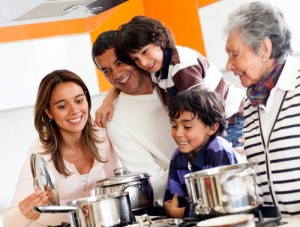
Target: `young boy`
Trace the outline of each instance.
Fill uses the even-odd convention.
[[[169,105],[169,115],[172,128],[171,133],[178,147],[175,151],[170,162],[169,175],[164,198],[164,206],[169,216],[175,218],[181,218],[189,216],[189,204],[186,198],[188,196],[184,176],[188,173],[220,166],[235,164],[239,162],[232,147],[229,142],[220,136],[224,133],[227,123],[225,116],[224,102],[215,94],[206,90],[190,90],[179,94],[172,99]]]
[[[160,88],[160,95],[166,107],[170,101],[177,93],[192,89],[201,89],[205,88],[216,93],[223,98],[226,104],[226,117],[229,121],[226,138],[234,147],[243,146],[238,141],[242,136],[243,120],[243,109],[244,91],[236,87],[224,80],[222,73],[210,62],[195,50],[189,48],[176,45],[172,32],[159,21],[154,19],[143,16],[135,16],[132,20],[127,23],[120,26],[116,46],[116,52],[120,61],[135,64],[139,67],[149,72],[152,80]],[[111,93],[116,95],[106,98],[103,103],[105,111],[99,111],[98,118],[96,115],[96,122],[99,123],[99,117],[102,113],[102,124],[104,120],[103,118],[110,109],[109,119],[111,118],[112,108],[109,108],[112,104],[116,97],[117,92]]]

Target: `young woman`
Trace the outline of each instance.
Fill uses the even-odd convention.
[[[41,155],[45,160],[55,179],[60,201],[60,205],[66,205],[67,201],[81,198],[88,195],[94,184],[97,180],[113,175],[113,169],[120,165],[114,153],[110,148],[110,143],[104,130],[96,127],[90,115],[91,105],[91,99],[89,91],[85,84],[79,76],[72,72],[67,70],[55,70],[44,77],[40,84],[35,105],[35,111],[34,122],[39,138],[33,144],[30,149],[26,160],[21,171],[11,205],[4,215],[4,226],[8,227],[39,226],[58,225],[62,222],[69,222],[67,214],[41,214],[34,210],[34,206],[47,205],[49,195],[38,187],[33,187],[33,177],[31,171],[30,158],[33,153]]]

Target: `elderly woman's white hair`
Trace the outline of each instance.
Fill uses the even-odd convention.
[[[268,3],[260,2],[251,2],[243,5],[234,11],[229,15],[227,24],[224,30],[225,34],[228,34],[232,31],[236,30],[240,31],[241,37],[245,44],[251,47],[252,50],[257,53],[259,49],[264,38],[269,38],[272,43],[272,47],[271,58],[277,58],[286,52],[292,53],[291,44],[290,46],[291,37],[291,33],[289,28],[281,11],[277,8]]]

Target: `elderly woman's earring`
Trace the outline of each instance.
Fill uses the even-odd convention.
[[[264,59],[263,57],[262,62],[264,62],[265,64],[266,61],[265,57]]]

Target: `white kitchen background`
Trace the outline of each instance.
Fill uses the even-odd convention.
[[[21,168],[33,139],[37,136],[33,123],[33,107],[38,85],[42,77],[54,69],[59,69],[63,68],[71,70],[75,72],[82,77],[87,84],[91,93],[93,106],[92,113],[94,117],[94,111],[101,104],[104,93],[100,93],[97,80],[96,69],[90,56],[91,48],[91,43],[89,34],[77,34],[79,35],[53,37],[45,39],[29,40],[17,42],[5,43],[0,43],[0,147],[0,177],[1,181],[0,194],[0,227],[2,226],[2,214],[8,207],[14,192],[15,185]],[[221,70],[225,73],[225,68],[227,56],[224,50],[225,44],[225,37],[223,36],[222,29],[228,14],[235,8],[247,0],[223,0],[199,9],[199,16],[202,28],[207,56]],[[281,8],[284,13],[292,31],[292,46],[294,50],[294,55],[300,55],[300,30],[298,26],[300,7],[297,0],[274,0],[269,2]],[[230,80],[239,87],[239,80],[230,73],[226,73],[226,79]]]

